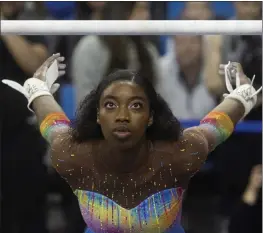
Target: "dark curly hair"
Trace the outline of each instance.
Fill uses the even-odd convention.
[[[153,141],[156,140],[177,140],[181,134],[182,130],[179,121],[175,118],[167,104],[163,98],[158,94],[156,92],[152,84],[148,79],[143,77],[137,72],[129,70],[117,70],[106,77],[102,80],[96,89],[86,96],[77,109],[76,118],[72,125],[71,133],[73,142],[80,143],[90,140],[103,139],[104,137],[102,133],[101,128],[99,124],[97,124],[97,112],[99,105],[100,98],[104,90],[112,83],[116,81],[129,81],[135,83],[141,87],[142,87],[148,99],[150,107],[150,110],[153,115],[153,124],[147,129],[146,134],[146,138]]]

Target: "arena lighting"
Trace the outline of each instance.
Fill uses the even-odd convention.
[[[145,20],[141,21],[137,20],[133,21],[131,20],[121,21],[109,20],[111,21],[99,20],[1,20],[1,34],[8,34],[31,35],[48,35],[52,34],[59,35],[82,35],[86,34],[109,35],[123,35],[127,34],[132,35],[160,35],[183,34],[213,34],[252,35],[262,34],[262,20],[238,20],[212,20],[208,21],[198,20],[164,20],[160,21],[156,20]]]

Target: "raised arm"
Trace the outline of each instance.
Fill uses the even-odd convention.
[[[59,105],[55,100],[52,94],[58,89],[58,84],[54,84],[55,80],[61,75],[65,73],[64,69],[65,65],[60,62],[64,62],[64,58],[59,56],[61,54],[55,54],[47,59],[43,65],[36,71],[33,78],[42,81],[42,83],[36,83],[28,84],[34,86],[35,84],[36,97],[29,101],[29,108],[31,107],[36,115],[38,122],[40,126],[40,130],[42,135],[49,143],[53,143],[53,140],[60,135],[67,134],[70,124],[69,120]],[[41,84],[47,87],[46,94],[45,89],[40,86]],[[54,62],[58,62],[58,66],[54,66]],[[54,68],[50,66],[53,64]]]
[[[224,142],[232,133],[236,124],[248,114],[256,104],[258,91],[255,90],[252,85],[250,80],[246,77],[244,78],[245,74],[243,72],[241,65],[237,63],[231,63],[227,66],[221,66],[221,73],[226,73],[226,80],[227,88],[231,94],[226,95],[222,103],[220,104],[201,120],[200,125],[195,127],[189,128],[184,131],[184,138],[192,145],[191,149],[193,153],[197,153],[199,154],[198,158],[201,159],[191,168],[194,170],[198,170],[202,163],[206,158],[209,153],[213,150],[220,144]],[[236,80],[236,89],[233,89],[230,85],[230,80],[233,76]],[[239,85],[239,80],[246,80],[246,83],[240,83]],[[243,75],[242,79],[238,78]]]
[[[47,59],[39,69],[37,70],[32,78],[27,79],[23,86],[17,83],[10,80],[3,80],[2,82],[22,93],[28,100],[28,108],[35,113],[43,136],[49,143],[52,143],[53,139],[67,131],[68,131],[70,122],[66,116],[61,108],[54,99],[52,94],[58,89],[59,85],[54,83],[59,75],[63,75],[65,73],[64,69],[65,65],[60,63],[65,59],[59,55],[61,54],[55,54]]]
[[[36,72],[32,78],[27,79],[23,86],[10,80],[2,80],[2,82],[22,93],[28,100],[28,108],[35,113],[40,126],[40,130],[43,136],[49,143],[51,147],[51,158],[52,164],[62,177],[66,179],[73,189],[76,187],[78,182],[78,177],[80,176],[81,162],[79,158],[73,156],[76,146],[70,139],[69,128],[70,130],[70,122],[61,108],[55,100],[52,94],[58,89],[59,85],[54,83],[59,76],[64,74],[65,65],[60,63],[65,59],[59,55],[61,54],[55,54],[46,60],[46,61]]]
[[[32,106],[37,118],[40,125],[40,130],[42,135],[49,143],[51,147],[51,161],[53,166],[57,171],[69,184],[74,191],[78,185],[78,177],[80,177],[81,166],[79,158],[73,156],[76,146],[70,140],[69,130],[70,128],[70,121],[65,114],[61,108],[52,96],[40,96],[33,101]]]

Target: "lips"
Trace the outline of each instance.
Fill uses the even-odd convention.
[[[116,127],[114,130],[114,132],[130,132],[129,128],[125,125],[123,125]]]
[[[120,126],[116,127],[113,131],[114,136],[115,136],[119,139],[126,139],[131,136],[131,132],[127,126]]]

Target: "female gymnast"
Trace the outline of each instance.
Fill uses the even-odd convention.
[[[33,109],[40,124],[40,129],[43,136],[50,144],[52,149],[52,163],[59,173],[69,184],[78,198],[81,211],[88,228],[87,232],[99,233],[150,232],[180,233],[184,232],[180,222],[183,196],[190,179],[200,168],[211,151],[230,136],[237,122],[243,118],[256,104],[258,91],[254,89],[251,82],[247,79],[239,63],[231,63],[221,66],[220,71],[225,74],[227,88],[230,93],[226,95],[224,101],[215,108],[201,121],[199,126],[182,130],[178,121],[173,115],[165,102],[155,91],[152,85],[138,73],[128,70],[120,70],[113,73],[101,81],[98,87],[87,96],[79,107],[76,118],[76,122],[71,123],[52,96],[55,78],[64,73],[63,59],[59,54],[55,54],[46,61],[37,71],[34,76],[26,81],[23,87],[9,80],[3,80],[4,83],[21,92],[27,97],[29,109]],[[230,81],[234,77],[236,81],[236,89],[232,88]],[[241,75],[244,83],[239,84]],[[48,72],[53,68],[57,73]]]

